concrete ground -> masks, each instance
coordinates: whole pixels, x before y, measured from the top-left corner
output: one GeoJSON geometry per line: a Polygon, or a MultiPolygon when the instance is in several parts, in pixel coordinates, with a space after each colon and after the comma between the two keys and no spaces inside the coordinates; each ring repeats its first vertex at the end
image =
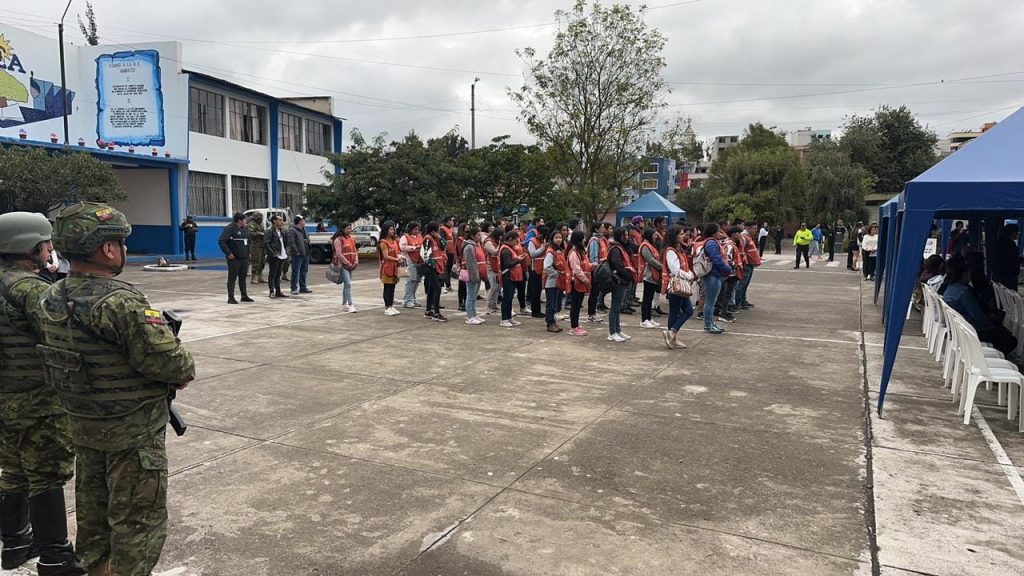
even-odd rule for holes
{"type": "MultiPolygon", "coordinates": [[[[749,298],[757,304],[720,336],[705,335],[696,318],[686,324],[686,350],[666,350],[659,330],[641,330],[638,316],[622,317],[632,342],[607,343],[604,325],[589,325],[586,339],[545,332],[543,322],[526,318],[518,329],[501,329],[493,316],[483,326],[466,326],[452,294],[442,297],[450,323],[429,322],[415,309],[384,318],[374,263],[363,263],[354,285],[358,314],[340,314],[338,288],[325,284],[321,265],[310,270],[312,294],[278,301],[252,286],[255,304],[226,305],[221,263],[201,262],[201,269],[178,273],[125,272],[158,307],[178,309],[187,319],[181,336],[195,356],[199,377],[177,400],[191,427],[183,438],[169,436],[171,532],[157,573],[164,576],[391,575],[428,576],[686,574],[1024,574],[1024,506],[1010,484],[1011,461],[1000,461],[977,423],[959,424],[934,362],[926,360],[916,323],[910,322],[882,421],[867,412],[875,406],[882,328],[866,283],[837,263],[793,271],[791,256],[770,256],[754,278],[749,298]]],[[[1009,460],[1024,464],[1024,440],[997,409],[984,405],[980,411],[1009,460]]],[[[994,405],[994,396],[982,391],[979,401],[994,405]]]]}

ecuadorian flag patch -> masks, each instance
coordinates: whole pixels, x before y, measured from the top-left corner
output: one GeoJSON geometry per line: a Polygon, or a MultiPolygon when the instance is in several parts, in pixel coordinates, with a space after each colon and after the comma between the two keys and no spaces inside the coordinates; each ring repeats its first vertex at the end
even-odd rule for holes
{"type": "Polygon", "coordinates": [[[144,310],[144,319],[147,324],[164,324],[164,320],[161,312],[157,310],[149,309],[144,310]]]}

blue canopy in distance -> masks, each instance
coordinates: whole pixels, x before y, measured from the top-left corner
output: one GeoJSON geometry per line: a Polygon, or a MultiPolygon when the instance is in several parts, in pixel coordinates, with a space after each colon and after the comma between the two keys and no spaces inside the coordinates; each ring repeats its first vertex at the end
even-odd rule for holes
{"type": "Polygon", "coordinates": [[[645,194],[636,200],[618,210],[616,217],[618,223],[622,223],[624,219],[630,219],[638,215],[648,219],[658,216],[664,216],[668,218],[670,224],[677,219],[686,219],[686,211],[675,205],[653,190],[645,194]]]}

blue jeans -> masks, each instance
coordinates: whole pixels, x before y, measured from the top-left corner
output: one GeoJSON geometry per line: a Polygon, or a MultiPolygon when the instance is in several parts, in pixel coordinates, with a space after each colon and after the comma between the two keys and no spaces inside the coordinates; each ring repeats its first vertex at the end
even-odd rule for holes
{"type": "Polygon", "coordinates": [[[291,274],[290,287],[292,292],[308,289],[306,284],[309,264],[309,255],[297,255],[292,257],[291,261],[292,265],[291,274]]]}
{"type": "Polygon", "coordinates": [[[694,310],[690,298],[676,295],[671,293],[667,296],[669,305],[668,324],[667,329],[675,334],[680,330],[682,326],[693,314],[694,310]]]}
{"type": "Polygon", "coordinates": [[[737,286],[735,293],[735,304],[740,305],[747,304],[747,291],[753,275],[755,268],[752,264],[744,264],[744,278],[737,286]]]}
{"type": "Polygon", "coordinates": [[[466,282],[466,294],[465,307],[467,319],[473,318],[477,316],[476,307],[477,296],[482,282],[466,282]]]}
{"type": "Polygon", "coordinates": [[[352,271],[342,268],[342,305],[349,305],[353,304],[352,297],[352,271]]]}
{"type": "Polygon", "coordinates": [[[621,332],[620,316],[622,304],[625,298],[626,292],[628,285],[620,285],[612,289],[612,298],[607,318],[609,333],[611,335],[621,332]]]}
{"type": "Polygon", "coordinates": [[[406,282],[403,300],[403,306],[409,308],[413,307],[416,303],[416,292],[420,282],[420,272],[417,264],[410,262],[407,268],[409,275],[406,282]]]}
{"type": "Polygon", "coordinates": [[[703,308],[704,322],[704,328],[707,330],[715,327],[714,318],[714,309],[724,280],[713,271],[703,277],[704,291],[704,304],[703,308]]]}

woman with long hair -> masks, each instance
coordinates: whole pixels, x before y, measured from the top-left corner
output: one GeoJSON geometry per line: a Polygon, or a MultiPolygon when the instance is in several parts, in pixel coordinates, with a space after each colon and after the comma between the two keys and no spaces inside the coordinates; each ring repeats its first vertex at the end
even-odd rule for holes
{"type": "Polygon", "coordinates": [[[642,280],[643,288],[641,306],[642,327],[650,329],[656,328],[660,325],[652,319],[654,295],[659,292],[662,283],[663,267],[659,250],[654,244],[656,229],[648,227],[642,232],[642,239],[638,249],[639,258],[635,261],[640,265],[640,276],[642,280]]]}
{"type": "Polygon", "coordinates": [[[563,248],[563,237],[561,232],[556,230],[551,236],[543,260],[543,275],[542,280],[545,292],[546,304],[545,318],[548,332],[562,332],[556,321],[555,314],[557,303],[557,293],[567,291],[569,279],[565,254],[563,248]]]}
{"type": "Polygon", "coordinates": [[[861,252],[863,264],[863,275],[865,280],[874,280],[876,260],[876,254],[878,247],[878,225],[872,222],[868,227],[866,232],[861,242],[861,252]]]}
{"type": "Polygon", "coordinates": [[[398,268],[401,260],[399,243],[396,231],[396,224],[391,221],[385,221],[381,227],[380,239],[378,243],[379,275],[383,285],[383,298],[386,316],[396,316],[400,314],[399,310],[394,307],[395,293],[398,282],[398,268]]]}
{"type": "MultiPolygon", "coordinates": [[[[449,251],[449,255],[454,259],[454,263],[459,265],[461,270],[465,265],[463,258],[463,252],[467,237],[467,223],[460,223],[457,228],[456,236],[454,242],[454,251],[449,251]]],[[[458,311],[466,311],[465,307],[467,288],[467,283],[460,279],[458,282],[458,311]]]]}
{"type": "Polygon", "coordinates": [[[427,305],[424,318],[434,320],[438,322],[447,322],[447,318],[440,312],[441,280],[447,269],[447,255],[444,244],[440,235],[440,224],[436,221],[431,221],[425,226],[422,248],[422,253],[428,257],[424,258],[421,267],[425,280],[424,284],[427,298],[427,305]]]}
{"type": "Polygon", "coordinates": [[[567,259],[571,278],[568,295],[570,312],[569,316],[571,329],[570,334],[574,336],[586,336],[588,332],[580,327],[580,313],[584,299],[591,289],[591,276],[590,263],[584,243],[585,233],[579,230],[572,232],[568,246],[567,259]]]}
{"type": "Polygon", "coordinates": [[[623,332],[621,327],[620,316],[627,290],[634,278],[634,271],[629,252],[626,246],[628,241],[626,228],[616,226],[613,231],[608,250],[608,259],[614,281],[611,287],[612,300],[608,315],[608,340],[614,342],[623,342],[632,338],[623,332]]]}
{"type": "Polygon", "coordinates": [[[662,256],[662,272],[660,289],[662,293],[667,295],[669,306],[668,324],[663,336],[666,346],[671,349],[680,348],[687,348],[685,344],[678,341],[678,333],[685,322],[692,316],[694,311],[691,298],[671,293],[669,286],[672,280],[677,278],[685,282],[692,282],[694,276],[691,270],[690,258],[686,251],[683,247],[688,238],[688,234],[680,225],[674,225],[667,230],[664,242],[665,246],[662,256]]]}
{"type": "Polygon", "coordinates": [[[490,314],[498,311],[498,301],[503,289],[501,274],[501,267],[498,255],[499,250],[502,244],[502,237],[505,232],[501,226],[494,226],[485,240],[483,247],[488,258],[489,269],[488,274],[488,282],[490,286],[487,301],[487,308],[486,313],[490,314]]]}
{"type": "Polygon", "coordinates": [[[477,298],[482,282],[486,280],[488,267],[486,254],[481,244],[484,235],[480,228],[471,225],[466,232],[466,239],[462,252],[462,264],[468,278],[466,286],[465,308],[467,316],[466,324],[473,325],[479,325],[486,321],[477,314],[476,306],[477,298]]]}
{"type": "Polygon", "coordinates": [[[352,298],[352,273],[358,265],[358,254],[355,240],[352,235],[353,229],[352,224],[348,222],[343,222],[338,225],[337,230],[332,237],[332,265],[341,269],[342,287],[342,312],[357,313],[352,298]]]}

